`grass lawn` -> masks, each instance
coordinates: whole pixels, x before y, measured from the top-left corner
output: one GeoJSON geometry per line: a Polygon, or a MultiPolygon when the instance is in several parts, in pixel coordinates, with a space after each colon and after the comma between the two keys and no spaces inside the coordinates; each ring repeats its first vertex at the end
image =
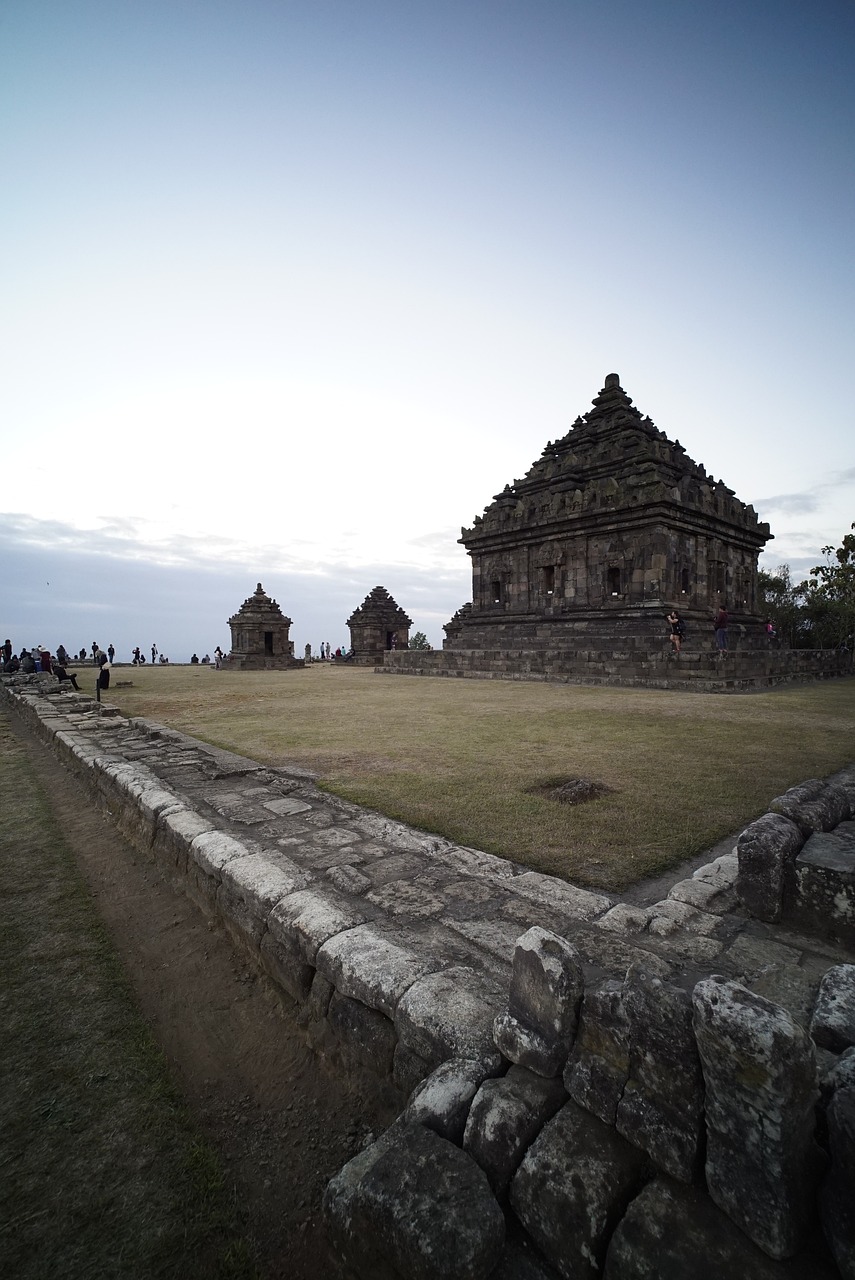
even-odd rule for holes
{"type": "Polygon", "coordinates": [[[0,1041],[0,1274],[12,1280],[94,1280],[216,1277],[249,1278],[258,1274],[218,1157],[198,1134],[139,1013],[91,898],[20,744],[8,730],[8,719],[0,713],[0,893],[3,899],[3,927],[0,931],[0,998],[4,1033],[0,1041]]]}
{"type": "Polygon", "coordinates": [[[109,699],[130,715],[141,715],[268,764],[295,762],[313,769],[329,791],[428,830],[588,886],[618,890],[706,848],[764,811],[769,800],[794,783],[832,772],[855,759],[855,677],[758,694],[713,695],[537,683],[384,676],[362,669],[317,664],[302,671],[261,673],[219,672],[206,667],[116,668],[113,680],[132,679],[133,689],[110,688],[109,699]],[[531,790],[548,780],[580,777],[603,783],[612,790],[585,805],[567,806],[531,790]]]}

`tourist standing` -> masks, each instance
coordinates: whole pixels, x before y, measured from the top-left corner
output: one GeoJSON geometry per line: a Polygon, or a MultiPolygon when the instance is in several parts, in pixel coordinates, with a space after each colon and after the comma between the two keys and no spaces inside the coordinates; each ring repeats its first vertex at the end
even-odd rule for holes
{"type": "Polygon", "coordinates": [[[99,690],[109,690],[110,680],[111,664],[106,653],[100,653],[99,658],[100,665],[97,685],[99,690]]]}
{"type": "Polygon", "coordinates": [[[151,661],[153,665],[156,661],[157,655],[159,651],[157,645],[152,643],[151,650],[151,661]]]}
{"type": "Polygon", "coordinates": [[[721,604],[719,607],[714,620],[714,627],[716,643],[719,656],[723,657],[727,655],[728,649],[728,614],[725,605],[721,604]]]}
{"type": "Polygon", "coordinates": [[[667,620],[670,625],[670,639],[673,651],[679,656],[681,649],[682,642],[685,632],[685,625],[676,609],[672,609],[671,613],[667,616],[667,620]]]}
{"type": "Polygon", "coordinates": [[[112,643],[108,647],[107,652],[109,660],[112,666],[113,660],[114,662],[115,649],[112,643]]]}
{"type": "Polygon", "coordinates": [[[13,648],[10,639],[7,638],[4,642],[3,647],[3,658],[4,664],[11,660],[13,653],[13,648]]]}

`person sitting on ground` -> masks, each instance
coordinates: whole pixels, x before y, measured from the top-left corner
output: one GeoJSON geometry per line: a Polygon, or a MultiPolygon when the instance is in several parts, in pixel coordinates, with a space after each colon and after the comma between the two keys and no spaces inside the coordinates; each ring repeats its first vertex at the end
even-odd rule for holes
{"type": "Polygon", "coordinates": [[[30,652],[25,648],[21,650],[20,659],[20,669],[23,674],[34,674],[36,670],[35,661],[30,652]]]}
{"type": "Polygon", "coordinates": [[[194,652],[189,662],[193,665],[199,664],[199,659],[195,652],[194,652]]]}
{"type": "Polygon", "coordinates": [[[53,667],[53,672],[56,676],[59,682],[68,681],[72,683],[74,689],[79,691],[79,687],[77,683],[76,675],[73,673],[68,673],[63,665],[58,662],[54,662],[53,667]]]}
{"type": "Polygon", "coordinates": [[[20,661],[16,655],[12,654],[10,658],[4,662],[3,669],[4,674],[16,674],[20,669],[20,661]]]}
{"type": "Polygon", "coordinates": [[[206,654],[201,660],[201,665],[209,665],[211,661],[210,655],[206,654]]]}

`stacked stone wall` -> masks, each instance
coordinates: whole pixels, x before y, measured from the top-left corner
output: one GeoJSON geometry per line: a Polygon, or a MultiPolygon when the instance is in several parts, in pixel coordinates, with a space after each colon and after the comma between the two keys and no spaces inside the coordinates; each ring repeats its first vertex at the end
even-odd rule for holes
{"type": "MultiPolygon", "coordinates": [[[[702,692],[745,692],[822,679],[852,676],[852,655],[834,650],[730,651],[725,659],[710,651],[683,650],[679,658],[663,646],[657,649],[642,648],[629,638],[625,648],[615,648],[614,637],[600,646],[569,650],[543,647],[529,648],[448,649],[432,652],[414,651],[387,653],[377,670],[385,674],[442,676],[456,678],[527,680],[632,687],[645,687],[702,692]]],[[[500,634],[493,642],[502,643],[500,634]]]]}

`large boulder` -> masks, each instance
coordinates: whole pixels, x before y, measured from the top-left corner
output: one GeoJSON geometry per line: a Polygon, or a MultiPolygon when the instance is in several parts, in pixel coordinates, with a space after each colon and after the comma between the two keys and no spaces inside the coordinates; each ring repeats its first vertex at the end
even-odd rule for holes
{"type": "Polygon", "coordinates": [[[481,1086],[471,1106],[465,1129],[463,1146],[485,1172],[495,1195],[501,1199],[524,1154],[544,1125],[568,1099],[560,1078],[545,1079],[515,1065],[501,1078],[486,1080],[481,1086]]]}
{"type": "Polygon", "coordinates": [[[454,1058],[443,1063],[415,1088],[403,1113],[403,1119],[410,1123],[423,1125],[449,1141],[461,1146],[471,1105],[483,1082],[502,1069],[478,1060],[454,1058]]]}
{"type": "Polygon", "coordinates": [[[815,1108],[818,1092],[813,1042],[787,1011],[735,982],[713,977],[698,983],[693,994],[695,1031],[706,1085],[707,1148],[706,1177],[712,1199],[757,1245],[774,1258],[789,1258],[801,1248],[811,1224],[815,1189],[821,1165],[814,1142],[815,1108]]]}
{"type": "Polygon", "coordinates": [[[688,992],[654,977],[635,964],[627,971],[622,998],[629,1032],[629,1076],[616,1110],[616,1128],[629,1142],[647,1152],[657,1167],[681,1181],[690,1182],[697,1172],[702,1144],[704,1092],[701,1065],[692,1028],[692,1003],[688,992]]]}
{"type": "Polygon", "coordinates": [[[821,1214],[824,1231],[841,1274],[845,1280],[855,1280],[855,1087],[836,1090],[827,1114],[829,1144],[832,1160],[830,1171],[823,1185],[820,1198],[821,1214]]]}
{"type": "Polygon", "coordinates": [[[535,925],[519,938],[514,952],[512,976],[507,1009],[496,1018],[494,1028],[494,1043],[509,1060],[544,1077],[556,1076],[564,1065],[577,1028],[578,1016],[584,989],[584,980],[579,956],[575,948],[560,936],[535,925]]]}
{"type": "Polygon", "coordinates": [[[510,1185],[510,1202],[519,1220],[552,1266],[564,1280],[593,1280],[600,1275],[610,1237],[643,1181],[644,1156],[606,1125],[569,1101],[548,1123],[528,1151],[510,1185]]]}
{"type": "Polygon", "coordinates": [[[841,1053],[855,1045],[855,964],[844,964],[831,967],[825,974],[820,985],[810,1027],[811,1035],[816,1044],[835,1053],[841,1053]]]}
{"type": "Polygon", "coordinates": [[[580,1027],[564,1072],[565,1087],[573,1100],[607,1124],[615,1124],[617,1108],[629,1075],[629,1029],[623,1005],[623,982],[610,978],[600,988],[587,988],[583,1001],[580,1027]]]}
{"type": "Polygon", "coordinates": [[[395,1016],[395,1027],[402,1043],[429,1063],[432,1068],[452,1057],[481,1059],[498,1067],[500,1059],[492,1040],[492,1025],[503,998],[497,985],[488,978],[463,965],[428,975],[415,981],[399,1002],[395,1016]]]}
{"type": "Polygon", "coordinates": [[[701,1188],[682,1186],[664,1178],[657,1178],[645,1187],[632,1203],[613,1236],[607,1253],[604,1280],[734,1280],[833,1280],[833,1269],[818,1258],[805,1258],[802,1265],[782,1263],[769,1258],[738,1229],[701,1188]]]}
{"type": "Polygon", "coordinates": [[[815,832],[827,832],[850,817],[850,806],[848,794],[844,787],[818,779],[810,779],[788,790],[783,795],[773,799],[769,806],[771,812],[780,814],[794,822],[806,838],[815,832]]]}
{"type": "Polygon", "coordinates": [[[804,844],[805,838],[797,825],[787,817],[774,813],[767,813],[744,829],[737,840],[738,874],[736,884],[737,894],[745,909],[756,918],[771,922],[780,919],[783,900],[786,864],[794,859],[804,844]]]}
{"type": "Polygon", "coordinates": [[[362,1280],[486,1280],[501,1256],[505,1237],[505,1220],[482,1170],[461,1149],[422,1126],[398,1122],[375,1143],[352,1160],[331,1180],[324,1195],[323,1210],[331,1239],[349,1267],[362,1280]]]}

